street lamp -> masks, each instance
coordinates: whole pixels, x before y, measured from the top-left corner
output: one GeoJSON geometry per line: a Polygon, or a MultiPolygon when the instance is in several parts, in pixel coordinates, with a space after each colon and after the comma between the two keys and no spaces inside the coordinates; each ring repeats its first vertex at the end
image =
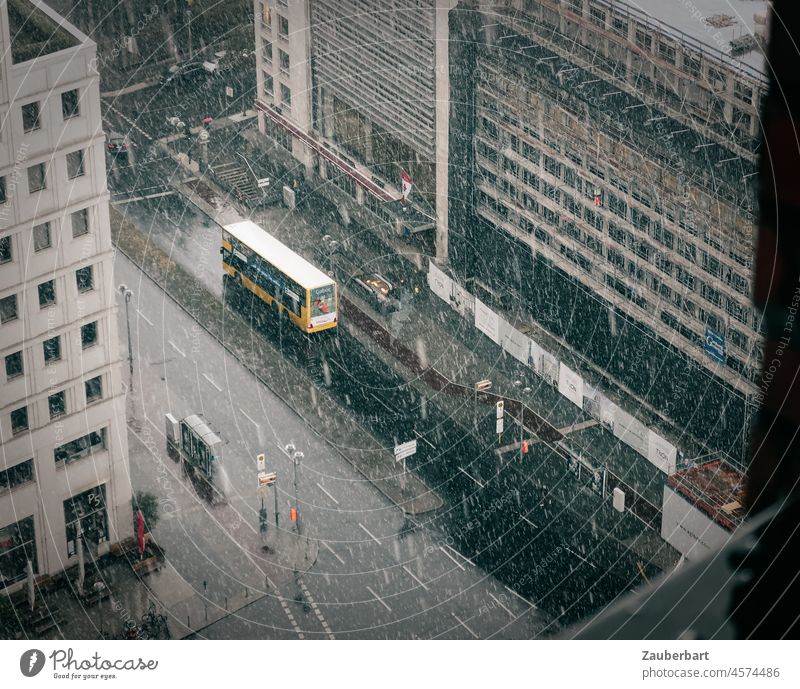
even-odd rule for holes
{"type": "Polygon", "coordinates": [[[296,449],[294,443],[290,443],[285,446],[285,453],[292,459],[294,476],[294,507],[296,528],[299,535],[301,530],[299,514],[298,495],[298,468],[302,459],[304,458],[304,453],[296,449]]]}
{"type": "Polygon", "coordinates": [[[322,238],[328,252],[327,258],[328,260],[328,269],[331,274],[333,271],[333,255],[340,246],[340,242],[333,238],[327,234],[322,238]]]}
{"type": "Polygon", "coordinates": [[[129,313],[129,303],[134,293],[124,284],[120,284],[118,290],[123,297],[125,302],[126,324],[127,328],[128,352],[130,375],[130,389],[133,390],[133,359],[131,337],[129,313]]]}

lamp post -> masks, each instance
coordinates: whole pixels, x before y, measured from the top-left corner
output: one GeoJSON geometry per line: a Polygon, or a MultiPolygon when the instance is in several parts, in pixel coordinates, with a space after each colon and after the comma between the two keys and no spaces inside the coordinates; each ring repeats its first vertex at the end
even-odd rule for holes
{"type": "Polygon", "coordinates": [[[293,443],[290,443],[285,446],[285,453],[291,458],[293,463],[294,491],[294,503],[295,521],[297,532],[299,535],[301,531],[299,512],[298,489],[298,468],[302,459],[304,458],[304,453],[297,450],[293,443]]]}
{"type": "Polygon", "coordinates": [[[130,378],[130,389],[133,390],[133,359],[131,337],[129,313],[129,303],[134,293],[124,284],[120,284],[118,288],[119,292],[123,296],[125,304],[126,322],[127,329],[128,351],[130,378]]]}

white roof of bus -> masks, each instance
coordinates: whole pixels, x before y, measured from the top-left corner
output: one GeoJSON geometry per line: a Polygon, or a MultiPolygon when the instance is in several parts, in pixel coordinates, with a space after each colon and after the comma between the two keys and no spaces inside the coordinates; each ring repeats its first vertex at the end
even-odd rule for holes
{"type": "Polygon", "coordinates": [[[322,271],[300,256],[276,239],[255,223],[250,220],[246,220],[224,226],[223,229],[261,256],[271,262],[290,278],[306,289],[333,283],[332,279],[322,271]]]}

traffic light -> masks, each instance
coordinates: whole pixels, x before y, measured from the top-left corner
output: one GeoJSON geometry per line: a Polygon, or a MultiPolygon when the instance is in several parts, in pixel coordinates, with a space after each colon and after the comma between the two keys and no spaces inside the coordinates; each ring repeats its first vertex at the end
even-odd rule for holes
{"type": "Polygon", "coordinates": [[[524,455],[528,453],[529,448],[528,441],[523,441],[522,444],[522,454],[524,455]]]}

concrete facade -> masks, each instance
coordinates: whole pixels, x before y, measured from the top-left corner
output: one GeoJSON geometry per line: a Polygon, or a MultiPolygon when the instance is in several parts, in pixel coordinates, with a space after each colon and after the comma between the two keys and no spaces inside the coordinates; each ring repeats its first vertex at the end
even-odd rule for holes
{"type": "Polygon", "coordinates": [[[38,575],[55,574],[76,563],[75,535],[78,518],[86,535],[87,557],[105,553],[110,545],[132,535],[131,492],[128,468],[124,389],[118,340],[105,166],[105,138],[102,128],[95,43],[43,4],[16,0],[0,10],[0,176],[4,193],[0,207],[0,239],[3,252],[0,267],[0,377],[3,393],[0,402],[0,574],[3,584],[12,589],[23,584],[20,564],[30,558],[38,575]],[[30,31],[38,28],[59,38],[48,45],[36,45],[30,31]],[[24,13],[26,30],[18,29],[19,13],[24,13]],[[32,43],[34,56],[25,53],[32,43]]]}

